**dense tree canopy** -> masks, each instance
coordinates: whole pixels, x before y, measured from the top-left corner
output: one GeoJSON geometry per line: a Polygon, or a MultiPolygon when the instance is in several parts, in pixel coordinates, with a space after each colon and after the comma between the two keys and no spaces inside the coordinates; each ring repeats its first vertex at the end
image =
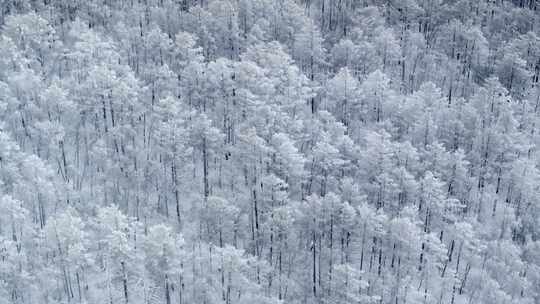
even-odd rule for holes
{"type": "Polygon", "coordinates": [[[532,0],[237,0],[13,0],[0,3],[0,303],[145,303],[224,303],[341,303],[540,304],[540,4],[532,0]]]}

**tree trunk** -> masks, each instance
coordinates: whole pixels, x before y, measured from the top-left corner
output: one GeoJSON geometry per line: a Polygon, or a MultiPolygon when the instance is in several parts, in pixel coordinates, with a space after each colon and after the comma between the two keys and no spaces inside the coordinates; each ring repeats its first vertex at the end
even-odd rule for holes
{"type": "Polygon", "coordinates": [[[127,281],[127,276],[125,268],[125,264],[122,260],[121,264],[123,277],[122,279],[123,285],[124,299],[126,304],[130,303],[129,302],[128,292],[127,281]]]}

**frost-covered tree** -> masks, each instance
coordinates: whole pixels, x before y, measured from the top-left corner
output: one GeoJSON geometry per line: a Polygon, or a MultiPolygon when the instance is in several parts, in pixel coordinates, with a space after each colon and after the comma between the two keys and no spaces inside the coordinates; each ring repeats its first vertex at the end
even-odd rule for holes
{"type": "Polygon", "coordinates": [[[0,3],[0,303],[108,303],[143,304],[202,303],[206,304],[259,303],[449,303],[539,303],[540,175],[539,167],[540,75],[539,5],[534,1],[455,1],[251,0],[40,1],[19,0],[0,3]]]}

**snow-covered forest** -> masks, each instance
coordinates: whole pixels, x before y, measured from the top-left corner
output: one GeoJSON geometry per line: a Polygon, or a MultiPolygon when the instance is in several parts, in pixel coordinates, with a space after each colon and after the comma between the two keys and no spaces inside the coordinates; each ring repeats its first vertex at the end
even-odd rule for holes
{"type": "Polygon", "coordinates": [[[0,304],[421,304],[539,304],[540,298],[540,2],[534,0],[2,0],[0,8],[0,304]]]}

